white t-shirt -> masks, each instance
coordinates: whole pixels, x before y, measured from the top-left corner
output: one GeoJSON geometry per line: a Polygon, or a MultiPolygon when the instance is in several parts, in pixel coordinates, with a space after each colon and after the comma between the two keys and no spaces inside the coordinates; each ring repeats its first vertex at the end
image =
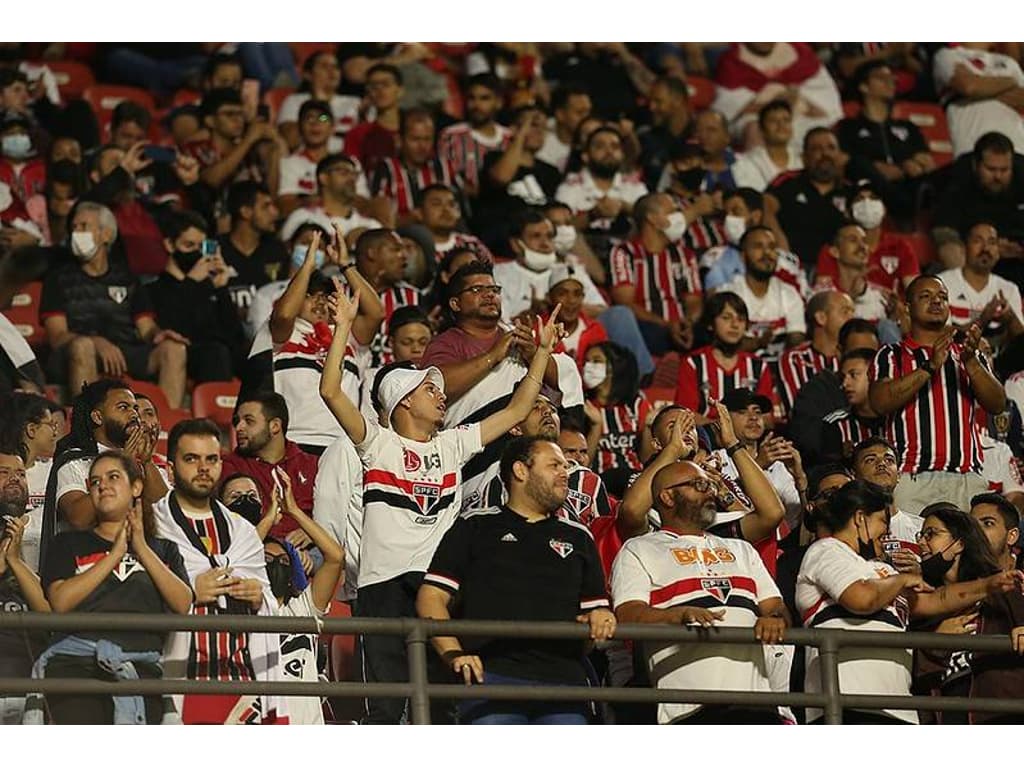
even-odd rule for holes
{"type": "MultiPolygon", "coordinates": [[[[287,682],[318,682],[317,650],[319,642],[318,636],[309,634],[281,634],[280,639],[281,656],[279,662],[283,680],[287,682]]],[[[306,697],[288,696],[287,701],[289,723],[299,725],[324,725],[321,698],[314,696],[306,697]]],[[[311,595],[311,587],[307,586],[303,592],[289,600],[286,604],[277,606],[277,615],[289,617],[321,617],[326,613],[316,608],[311,595]]]]}
{"type": "Polygon", "coordinates": [[[363,524],[360,551],[359,586],[366,586],[382,582],[410,572],[426,572],[437,546],[460,512],[462,491],[462,466],[473,456],[482,450],[480,426],[476,424],[441,431],[429,442],[419,442],[402,437],[396,432],[364,419],[367,435],[355,448],[365,469],[363,491],[363,524]]]}
{"type": "Polygon", "coordinates": [[[327,447],[319,459],[317,475],[314,487],[313,518],[333,536],[335,540],[343,543],[345,559],[345,579],[338,593],[339,600],[350,600],[355,598],[358,585],[359,561],[363,511],[362,503],[363,487],[363,467],[348,436],[344,435],[327,447]]]}
{"type": "Polygon", "coordinates": [[[632,206],[642,196],[648,193],[648,189],[637,174],[616,173],[608,190],[602,190],[597,186],[588,168],[576,173],[570,174],[556,190],[556,199],[570,207],[575,214],[592,210],[602,197],[618,199],[632,206]]]}
{"type": "MultiPolygon", "coordinates": [[[[869,616],[857,615],[842,607],[837,600],[846,589],[858,581],[881,579],[897,573],[890,565],[879,561],[867,561],[838,539],[830,537],[815,541],[807,550],[797,579],[795,597],[804,625],[810,628],[832,628],[856,631],[902,632],[906,630],[909,614],[908,602],[901,596],[888,606],[869,616]]],[[[841,692],[902,696],[910,696],[912,653],[905,649],[860,649],[844,648],[839,652],[839,680],[841,692]]],[[[805,690],[809,693],[821,693],[820,662],[817,648],[807,647],[805,690]]],[[[917,724],[918,718],[915,710],[883,710],[890,717],[917,724]]],[[[821,709],[807,709],[808,722],[821,717],[821,709]]]]}
{"type": "Polygon", "coordinates": [[[767,149],[762,145],[737,155],[731,169],[732,175],[737,188],[747,187],[763,192],[772,181],[779,175],[788,171],[801,170],[803,166],[800,151],[792,147],[788,147],[787,163],[785,168],[779,169],[769,155],[767,149]]]}
{"type": "MultiPolygon", "coordinates": [[[[986,286],[978,292],[965,279],[962,268],[955,268],[941,272],[938,276],[946,285],[949,294],[950,322],[961,325],[977,320],[988,303],[1001,293],[1019,320],[1024,320],[1024,311],[1020,289],[1010,281],[996,274],[990,274],[986,286]]],[[[988,330],[998,330],[999,324],[993,324],[988,330]]]]}
{"type": "MultiPolygon", "coordinates": [[[[333,233],[333,225],[337,225],[346,236],[352,231],[360,228],[375,229],[383,226],[377,219],[361,215],[353,206],[348,217],[334,216],[329,216],[322,207],[301,207],[296,209],[286,218],[279,235],[280,239],[285,242],[289,241],[302,224],[311,222],[319,225],[333,233]]],[[[365,175],[361,173],[360,178],[362,184],[365,179],[365,175]]],[[[363,195],[362,191],[357,187],[357,193],[363,195]]],[[[366,197],[370,197],[367,189],[366,197]]]]}
{"type": "Polygon", "coordinates": [[[46,489],[52,465],[52,459],[37,459],[33,465],[26,473],[29,494],[27,512],[29,516],[29,521],[23,533],[21,552],[23,561],[35,572],[39,574],[39,556],[43,511],[46,489]]]}
{"type": "MultiPolygon", "coordinates": [[[[768,467],[765,473],[786,509],[786,520],[798,520],[801,508],[802,509],[800,500],[793,476],[783,462],[777,461],[768,467]]],[[[739,484],[739,473],[731,457],[727,455],[723,448],[713,452],[720,457],[723,476],[739,484]]]]}
{"type": "MultiPolygon", "coordinates": [[[[331,153],[343,151],[344,143],[344,135],[359,122],[360,99],[353,96],[337,94],[330,97],[329,103],[335,122],[335,132],[328,142],[328,148],[331,153]]],[[[278,125],[287,122],[297,122],[301,106],[313,96],[309,93],[302,92],[289,95],[282,103],[278,112],[277,121],[278,125]]]]}
{"type": "Polygon", "coordinates": [[[983,466],[982,475],[988,483],[990,489],[1003,494],[1012,493],[1024,493],[1024,486],[1011,449],[1008,444],[989,436],[986,430],[981,430],[981,443],[983,451],[983,466]]]}
{"type": "MultiPolygon", "coordinates": [[[[1013,108],[993,97],[964,103],[950,103],[946,110],[954,157],[973,150],[975,142],[984,134],[991,131],[997,131],[1007,136],[1013,142],[1016,153],[1024,152],[1024,125],[1020,114],[1013,108]]],[[[966,67],[976,76],[989,77],[1009,77],[1015,79],[1017,87],[1024,86],[1024,75],[1018,63],[1011,57],[1004,54],[960,47],[956,48],[944,48],[936,53],[933,64],[934,78],[940,94],[947,89],[958,65],[966,67]]]]}
{"type": "Polygon", "coordinates": [[[1013,400],[1022,414],[1024,414],[1024,371],[1020,371],[1009,376],[1006,381],[1004,386],[1007,397],[1013,400]]]}
{"type": "MultiPolygon", "coordinates": [[[[318,194],[318,184],[316,174],[317,162],[311,159],[305,152],[301,150],[279,160],[279,183],[278,194],[311,195],[318,194]]],[[[363,197],[369,197],[369,188],[365,173],[358,160],[353,158],[356,164],[358,174],[356,186],[356,194],[363,197]]],[[[286,240],[291,237],[282,234],[282,239],[286,240]]]]}
{"type": "MultiPolygon", "coordinates": [[[[638,601],[659,609],[688,605],[725,610],[721,626],[753,627],[759,615],[759,603],[781,595],[754,548],[744,540],[722,538],[712,535],[682,535],[663,529],[627,541],[613,563],[611,579],[612,600],[616,608],[630,601],[638,601]]],[[[708,643],[661,643],[648,645],[651,679],[660,688],[707,690],[770,691],[764,650],[758,645],[715,645],[708,643]]],[[[701,704],[661,703],[658,712],[658,723],[667,723],[690,715],[700,709],[701,704]]]]}
{"type": "Polygon", "coordinates": [[[758,337],[767,329],[771,329],[775,340],[769,344],[764,353],[768,356],[776,356],[784,349],[784,335],[791,333],[806,333],[805,312],[804,302],[796,289],[774,276],[769,281],[767,293],[762,297],[757,297],[748,286],[745,275],[740,275],[721,287],[719,291],[732,291],[741,297],[746,305],[750,321],[747,336],[758,337]]]}
{"type": "Polygon", "coordinates": [[[560,172],[564,173],[571,153],[572,148],[570,144],[563,143],[558,137],[552,124],[546,134],[544,143],[540,150],[534,154],[536,158],[557,168],[560,172]]]}
{"type": "MultiPolygon", "coordinates": [[[[543,300],[548,295],[551,269],[540,272],[533,271],[516,261],[506,261],[494,263],[494,280],[502,289],[502,317],[507,322],[511,322],[514,317],[529,309],[533,298],[543,300]]],[[[583,267],[574,265],[573,279],[580,281],[584,291],[583,303],[588,306],[593,305],[606,307],[607,303],[583,267]]]]}

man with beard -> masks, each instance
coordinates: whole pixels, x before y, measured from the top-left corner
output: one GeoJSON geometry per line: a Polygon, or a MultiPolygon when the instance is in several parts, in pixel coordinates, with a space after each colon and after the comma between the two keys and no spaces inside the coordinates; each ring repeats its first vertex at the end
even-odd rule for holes
{"type": "Polygon", "coordinates": [[[965,333],[949,325],[949,295],[944,281],[932,276],[920,276],[906,289],[910,310],[910,333],[901,343],[886,345],[878,352],[869,374],[872,381],[869,393],[872,409],[887,417],[886,437],[901,450],[900,471],[904,475],[894,494],[897,505],[913,515],[937,499],[946,500],[966,509],[972,496],[987,489],[981,474],[983,457],[979,433],[974,423],[976,410],[979,406],[992,415],[1004,411],[1007,402],[1003,386],[990,372],[988,360],[977,351],[982,329],[972,323],[965,333]]]}
{"type": "Polygon", "coordinates": [[[754,226],[746,230],[739,244],[745,267],[744,273],[722,286],[722,290],[733,292],[741,298],[748,310],[750,322],[743,347],[744,351],[757,352],[772,360],[785,348],[795,347],[806,339],[805,309],[803,299],[795,288],[777,276],[778,254],[775,235],[767,226],[754,226]]]}
{"type": "MultiPolygon", "coordinates": [[[[517,437],[508,444],[502,455],[500,476],[508,492],[508,504],[458,520],[442,538],[417,594],[416,609],[421,619],[450,620],[450,603],[457,594],[460,599],[460,617],[469,620],[576,621],[588,624],[592,640],[607,640],[614,635],[616,620],[609,610],[600,558],[590,534],[581,526],[557,517],[567,498],[569,465],[556,443],[543,437],[517,437]]],[[[434,649],[454,675],[469,685],[583,685],[587,681],[582,659],[584,649],[578,640],[473,639],[464,644],[456,637],[433,637],[434,649]]],[[[476,724],[586,724],[582,703],[550,701],[520,702],[486,700],[486,686],[479,700],[469,700],[460,706],[460,722],[476,724]]]]}
{"type": "MultiPolygon", "coordinates": [[[[193,419],[178,422],[168,435],[168,457],[172,464],[175,489],[153,505],[156,534],[175,543],[182,557],[194,595],[194,615],[239,614],[273,615],[276,602],[268,581],[263,546],[253,526],[239,516],[231,513],[214,497],[222,469],[218,428],[209,420],[193,419]]],[[[201,680],[280,680],[278,634],[190,631],[174,633],[169,639],[163,658],[165,677],[201,680]]],[[[279,723],[281,712],[274,697],[230,694],[222,695],[174,695],[173,700],[184,724],[279,723]]]]}
{"type": "Polygon", "coordinates": [[[438,142],[438,155],[447,160],[452,170],[462,181],[462,186],[468,196],[475,197],[480,187],[480,177],[486,155],[490,152],[504,149],[509,139],[509,130],[497,122],[496,117],[502,106],[501,83],[493,73],[482,73],[469,78],[466,88],[466,121],[457,123],[446,128],[441,132],[438,142]]]}
{"type": "MultiPolygon", "coordinates": [[[[298,208],[288,216],[281,228],[280,239],[286,242],[291,241],[303,224],[313,222],[322,225],[328,222],[339,229],[347,237],[354,232],[381,227],[381,222],[359,211],[360,196],[369,196],[369,187],[358,161],[345,154],[336,153],[327,155],[316,164],[316,179],[320,204],[298,208]]],[[[298,263],[291,266],[297,269],[298,263]]]]}
{"type": "MultiPolygon", "coordinates": [[[[291,482],[291,491],[299,508],[306,514],[313,514],[313,492],[317,474],[318,457],[304,451],[295,443],[286,439],[289,422],[288,406],[283,397],[276,392],[264,391],[238,398],[233,419],[237,448],[224,457],[222,471],[224,478],[239,474],[251,476],[257,482],[264,514],[281,491],[282,484],[281,475],[287,475],[291,482]]],[[[312,546],[310,539],[303,533],[295,519],[286,515],[270,530],[273,536],[285,539],[299,549],[305,550],[312,546]]]]}
{"type": "MultiPolygon", "coordinates": [[[[897,453],[891,444],[882,437],[869,437],[854,447],[850,463],[854,471],[854,479],[871,482],[893,495],[901,479],[897,471],[897,453]]],[[[901,511],[894,499],[889,508],[889,536],[882,542],[888,558],[900,572],[920,572],[920,551],[917,538],[923,522],[921,517],[901,511]]]]}
{"type": "Polygon", "coordinates": [[[839,146],[835,134],[829,128],[815,128],[807,133],[803,142],[803,172],[782,175],[770,185],[765,193],[766,217],[769,222],[776,222],[775,228],[781,247],[797,254],[805,268],[813,265],[821,248],[830,242],[835,232],[845,219],[846,200],[851,190],[843,180],[843,174],[839,164],[839,146]]]}
{"type": "MultiPolygon", "coordinates": [[[[707,533],[716,520],[716,484],[697,463],[679,460],[659,469],[651,484],[655,508],[661,517],[662,529],[628,540],[613,563],[611,582],[613,602],[618,620],[624,623],[751,627],[763,644],[779,644],[789,623],[780,593],[753,546],[742,540],[707,533]]],[[[658,688],[718,690],[771,691],[764,649],[756,646],[656,643],[644,648],[652,681],[658,688]]],[[[666,703],[658,705],[658,723],[683,722],[698,724],[731,723],[780,723],[779,714],[772,708],[666,703]]],[[[744,451],[738,442],[726,449],[744,451]]]]}

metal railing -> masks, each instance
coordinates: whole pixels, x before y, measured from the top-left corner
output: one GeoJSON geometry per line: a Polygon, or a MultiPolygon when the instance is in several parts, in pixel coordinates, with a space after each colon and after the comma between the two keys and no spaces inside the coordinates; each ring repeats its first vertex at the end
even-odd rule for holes
{"type": "MultiPolygon", "coordinates": [[[[325,696],[341,698],[388,697],[409,698],[412,722],[430,724],[430,699],[482,699],[481,687],[427,682],[428,639],[436,635],[536,639],[587,639],[589,627],[571,623],[355,618],[334,618],[104,613],[0,613],[0,631],[98,632],[107,631],[171,632],[180,631],[270,632],[296,634],[359,634],[404,636],[409,660],[409,683],[214,681],[171,679],[119,681],[50,678],[41,680],[0,678],[0,694],[21,695],[32,693],[99,695],[224,694],[265,694],[287,696],[325,696]]],[[[793,628],[786,632],[784,644],[815,647],[820,652],[821,693],[792,693],[599,687],[486,685],[486,698],[494,700],[545,700],[626,703],[676,703],[809,707],[823,709],[826,724],[840,724],[844,708],[1024,714],[1024,699],[1013,699],[845,694],[839,690],[838,657],[841,648],[961,650],[1004,653],[1012,651],[1008,636],[979,636],[793,628]]],[[[709,630],[683,626],[624,624],[617,627],[616,639],[668,642],[711,642],[717,644],[756,644],[752,628],[719,627],[709,630]]]]}

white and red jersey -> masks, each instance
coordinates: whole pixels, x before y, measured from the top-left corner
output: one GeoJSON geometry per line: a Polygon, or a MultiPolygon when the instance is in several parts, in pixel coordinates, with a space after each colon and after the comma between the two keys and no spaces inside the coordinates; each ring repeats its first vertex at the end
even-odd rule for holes
{"type": "Polygon", "coordinates": [[[470,233],[453,232],[447,240],[441,243],[435,243],[435,258],[439,263],[449,251],[458,248],[467,248],[476,252],[479,260],[494,263],[494,257],[488,247],[476,236],[470,233]]]}
{"type": "MultiPolygon", "coordinates": [[[[579,172],[568,174],[556,191],[556,199],[570,207],[574,215],[591,211],[600,199],[607,197],[620,200],[631,206],[649,190],[642,180],[639,172],[624,174],[618,171],[614,176],[610,187],[606,190],[599,187],[588,169],[585,168],[579,172]]],[[[609,229],[613,219],[603,218],[590,221],[591,229],[609,229]]]]}
{"type": "Polygon", "coordinates": [[[495,124],[495,136],[485,136],[466,122],[459,122],[442,130],[438,139],[438,155],[446,160],[454,173],[464,181],[465,185],[472,189],[480,189],[480,175],[486,155],[492,151],[504,151],[510,142],[510,130],[504,126],[495,124]]]}
{"type": "Polygon", "coordinates": [[[778,361],[780,386],[783,408],[787,414],[791,411],[797,395],[802,386],[823,370],[839,371],[838,357],[825,355],[814,348],[809,341],[799,346],[783,352],[778,361]]]}
{"type": "Polygon", "coordinates": [[[1007,443],[992,437],[983,431],[980,436],[983,453],[983,476],[986,480],[990,491],[1004,494],[1013,493],[1024,493],[1024,484],[1019,467],[1010,447],[1007,443]]]}
{"type": "Polygon", "coordinates": [[[852,455],[854,447],[869,437],[876,436],[885,437],[885,418],[868,419],[859,416],[848,407],[831,412],[823,417],[823,432],[822,447],[825,455],[830,460],[848,460],[852,455]]]}
{"type": "Polygon", "coordinates": [[[635,303],[652,313],[670,321],[682,319],[685,315],[684,299],[689,295],[701,295],[702,289],[696,256],[679,241],[670,244],[659,253],[650,253],[639,238],[621,243],[613,248],[610,254],[611,284],[612,289],[624,285],[634,286],[636,293],[635,303]]]}
{"type": "MultiPolygon", "coordinates": [[[[881,288],[868,281],[861,293],[857,295],[847,292],[854,304],[854,317],[874,322],[887,317],[886,300],[886,295],[881,288]]],[[[836,278],[819,274],[816,278],[813,288],[814,293],[825,291],[843,291],[836,278]]]]}
{"type": "Polygon", "coordinates": [[[279,176],[278,195],[294,195],[313,196],[318,193],[318,183],[316,175],[316,161],[303,149],[279,160],[279,176]]]}
{"type": "MultiPolygon", "coordinates": [[[[958,326],[977,321],[987,304],[1001,294],[1019,320],[1024,321],[1024,308],[1019,287],[999,275],[990,274],[986,286],[978,292],[965,280],[962,267],[941,272],[938,276],[945,284],[949,295],[950,321],[958,326]]],[[[988,333],[998,332],[1002,326],[997,322],[993,322],[984,331],[988,333]]]]}
{"type": "MultiPolygon", "coordinates": [[[[664,529],[627,540],[613,562],[611,580],[612,599],[616,609],[628,602],[640,602],[657,609],[687,606],[724,611],[724,619],[717,626],[752,627],[760,615],[760,603],[780,596],[780,592],[751,544],[741,540],[721,538],[712,534],[683,535],[664,529]]],[[[712,690],[770,691],[764,651],[757,645],[715,645],[711,643],[664,643],[651,646],[649,662],[652,681],[660,688],[712,690]]],[[[697,711],[701,705],[663,702],[659,707],[658,723],[666,723],[683,718],[697,711]]]]}
{"type": "MultiPolygon", "coordinates": [[[[901,472],[911,474],[933,471],[966,473],[982,471],[982,451],[975,413],[978,404],[961,358],[963,346],[953,342],[943,368],[936,372],[905,407],[888,415],[886,423],[886,439],[900,451],[901,472]]],[[[873,382],[900,378],[917,370],[932,357],[931,347],[921,346],[908,336],[899,344],[886,345],[879,350],[869,370],[869,377],[873,382]]],[[[987,368],[988,364],[983,354],[977,356],[978,361],[987,368]]]]}
{"type": "Polygon", "coordinates": [[[758,337],[768,330],[772,332],[773,340],[763,352],[765,356],[771,358],[783,351],[786,333],[806,333],[805,310],[804,302],[797,289],[775,276],[770,278],[765,296],[756,296],[748,285],[745,275],[739,275],[719,290],[733,292],[742,298],[747,308],[750,324],[746,335],[752,338],[758,337]]]}
{"type": "Polygon", "coordinates": [[[365,440],[354,446],[364,467],[363,488],[363,525],[361,533],[359,583],[360,587],[382,582],[410,572],[426,572],[438,543],[460,514],[462,491],[462,466],[482,449],[479,423],[438,432],[430,442],[420,442],[405,438],[369,419],[364,419],[366,430],[365,440]]]}
{"type": "MultiPolygon", "coordinates": [[[[361,101],[358,97],[347,95],[333,94],[328,102],[335,122],[334,135],[328,140],[328,150],[333,153],[342,151],[344,144],[344,135],[359,122],[359,113],[361,101]]],[[[288,122],[298,122],[300,108],[307,101],[312,98],[312,94],[308,92],[298,92],[287,96],[280,106],[277,115],[277,125],[288,122]]]]}
{"type": "MultiPolygon", "coordinates": [[[[796,585],[795,599],[804,627],[864,631],[904,632],[909,620],[909,606],[905,597],[899,596],[889,605],[870,615],[855,614],[841,605],[839,600],[845,590],[857,582],[886,578],[897,573],[893,567],[880,561],[866,561],[844,543],[833,537],[816,540],[810,545],[802,562],[796,585]]],[[[839,654],[839,688],[845,693],[910,696],[912,653],[904,649],[862,649],[839,654]]],[[[822,691],[818,649],[807,647],[805,689],[809,694],[822,691]]],[[[883,710],[891,717],[913,723],[919,722],[915,710],[883,710]]],[[[822,711],[808,709],[808,722],[817,719],[822,711]]]]}
{"type": "Polygon", "coordinates": [[[720,365],[713,354],[713,347],[707,346],[693,352],[682,360],[679,369],[675,402],[703,416],[710,418],[712,410],[708,403],[709,398],[720,401],[735,389],[749,389],[776,402],[778,398],[770,368],[766,361],[750,353],[739,351],[733,369],[727,369],[720,365]]]}
{"type": "MultiPolygon", "coordinates": [[[[865,278],[869,285],[903,295],[903,281],[921,274],[917,256],[903,236],[882,232],[879,242],[869,257],[865,278]]],[[[824,244],[819,252],[816,267],[816,290],[820,290],[817,286],[821,284],[831,287],[838,284],[839,272],[838,260],[830,244],[824,244]]]]}
{"type": "Polygon", "coordinates": [[[434,157],[418,168],[409,168],[397,156],[380,159],[371,176],[370,188],[373,196],[382,195],[397,203],[397,216],[402,217],[411,213],[417,206],[420,191],[433,184],[441,184],[455,189],[455,177],[447,161],[434,157]]]}

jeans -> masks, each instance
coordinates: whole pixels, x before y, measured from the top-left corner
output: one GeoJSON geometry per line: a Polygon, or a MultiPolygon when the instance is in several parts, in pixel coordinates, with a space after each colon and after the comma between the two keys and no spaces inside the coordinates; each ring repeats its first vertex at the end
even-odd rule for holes
{"type": "Polygon", "coordinates": [[[637,360],[638,372],[641,378],[653,373],[655,366],[633,311],[627,307],[619,305],[609,307],[597,317],[598,322],[604,327],[610,340],[632,351],[637,360]]]}
{"type": "Polygon", "coordinates": [[[138,86],[158,94],[164,95],[172,93],[182,87],[190,75],[198,75],[205,64],[206,57],[200,55],[171,60],[158,60],[128,48],[119,48],[111,52],[107,60],[107,67],[110,78],[116,82],[138,86]]]}
{"type": "MultiPolygon", "coordinates": [[[[458,707],[460,723],[476,725],[587,725],[587,720],[583,712],[583,704],[579,702],[535,701],[524,702],[510,701],[491,701],[484,699],[464,700],[458,707]]],[[[542,682],[484,672],[484,685],[514,685],[529,686],[546,684],[542,682]]]]}
{"type": "Polygon", "coordinates": [[[246,75],[259,80],[262,92],[273,88],[279,76],[284,73],[296,86],[300,80],[290,48],[287,43],[239,43],[238,54],[242,61],[246,75]]]}

